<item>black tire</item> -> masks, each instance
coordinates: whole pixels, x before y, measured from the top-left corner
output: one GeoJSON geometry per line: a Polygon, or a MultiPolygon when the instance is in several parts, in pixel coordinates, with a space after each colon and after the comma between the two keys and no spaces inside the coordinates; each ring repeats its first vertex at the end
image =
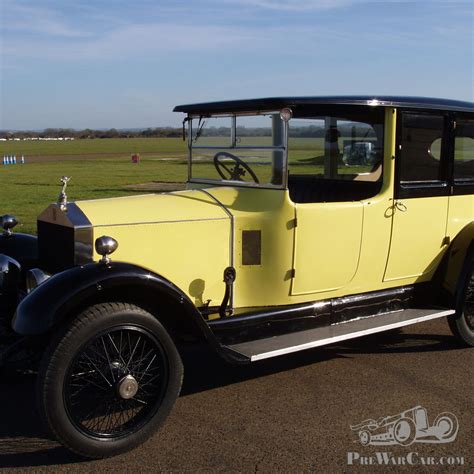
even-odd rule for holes
{"type": "Polygon", "coordinates": [[[473,347],[474,345],[474,269],[471,269],[461,303],[456,313],[448,318],[448,322],[451,330],[455,336],[461,339],[466,345],[473,347]]]}
{"type": "Polygon", "coordinates": [[[139,307],[124,303],[106,303],[93,306],[83,312],[54,338],[45,353],[39,370],[37,386],[39,411],[46,425],[59,442],[75,453],[88,458],[103,458],[119,454],[132,449],[145,441],[157,431],[169,414],[180,392],[183,374],[183,366],[178,351],[166,330],[154,316],[139,307]]]}

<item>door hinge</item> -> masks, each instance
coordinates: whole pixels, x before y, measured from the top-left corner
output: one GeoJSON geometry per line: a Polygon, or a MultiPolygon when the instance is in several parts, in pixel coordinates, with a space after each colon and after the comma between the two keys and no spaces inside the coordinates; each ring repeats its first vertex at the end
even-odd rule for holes
{"type": "Polygon", "coordinates": [[[295,278],[295,273],[296,273],[295,269],[291,269],[290,272],[290,276],[291,278],[295,278]]]}

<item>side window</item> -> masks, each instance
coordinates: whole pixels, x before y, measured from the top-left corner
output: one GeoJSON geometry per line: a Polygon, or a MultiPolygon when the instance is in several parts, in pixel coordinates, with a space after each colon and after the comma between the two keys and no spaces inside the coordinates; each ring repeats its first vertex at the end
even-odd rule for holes
{"type": "Polygon", "coordinates": [[[405,113],[402,118],[402,125],[400,146],[400,170],[399,177],[401,184],[438,182],[444,180],[441,164],[441,151],[443,147],[444,117],[440,115],[429,115],[405,113]]]}
{"type": "Polygon", "coordinates": [[[370,112],[342,115],[328,113],[324,115],[292,118],[289,125],[289,170],[288,185],[291,199],[297,203],[330,202],[339,202],[361,200],[374,196],[380,191],[382,182],[383,148],[383,115],[370,112]]]}
{"type": "Polygon", "coordinates": [[[445,141],[445,126],[446,120],[443,115],[433,114],[411,113],[405,112],[402,116],[399,138],[398,168],[398,193],[400,197],[419,197],[437,195],[445,195],[448,191],[445,161],[444,157],[445,141]]]}
{"type": "Polygon", "coordinates": [[[455,133],[454,162],[454,185],[474,184],[474,119],[457,119],[455,133]]]}

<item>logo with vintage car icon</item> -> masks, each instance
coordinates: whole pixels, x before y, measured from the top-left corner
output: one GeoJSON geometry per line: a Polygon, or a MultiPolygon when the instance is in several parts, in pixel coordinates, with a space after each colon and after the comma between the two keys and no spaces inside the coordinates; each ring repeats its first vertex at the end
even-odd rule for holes
{"type": "Polygon", "coordinates": [[[428,443],[437,444],[453,442],[456,438],[459,428],[459,424],[457,418],[454,414],[447,412],[440,413],[434,420],[430,426],[427,410],[421,406],[416,407],[406,410],[396,415],[382,417],[377,420],[373,419],[367,419],[355,425],[350,425],[351,430],[357,433],[359,441],[362,445],[374,445],[378,446],[385,445],[397,445],[408,446],[414,443],[428,443]]]}

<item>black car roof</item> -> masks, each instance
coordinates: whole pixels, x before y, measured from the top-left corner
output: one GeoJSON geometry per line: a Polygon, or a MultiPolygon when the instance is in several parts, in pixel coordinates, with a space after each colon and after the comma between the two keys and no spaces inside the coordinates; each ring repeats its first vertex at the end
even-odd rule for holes
{"type": "Polygon", "coordinates": [[[241,100],[237,100],[214,102],[180,105],[174,108],[174,112],[182,112],[192,114],[206,114],[232,112],[269,111],[279,110],[284,107],[288,107],[304,105],[308,106],[313,105],[367,105],[387,107],[414,108],[453,111],[474,112],[474,103],[465,101],[438,98],[399,96],[309,96],[305,97],[277,97],[241,100]]]}

